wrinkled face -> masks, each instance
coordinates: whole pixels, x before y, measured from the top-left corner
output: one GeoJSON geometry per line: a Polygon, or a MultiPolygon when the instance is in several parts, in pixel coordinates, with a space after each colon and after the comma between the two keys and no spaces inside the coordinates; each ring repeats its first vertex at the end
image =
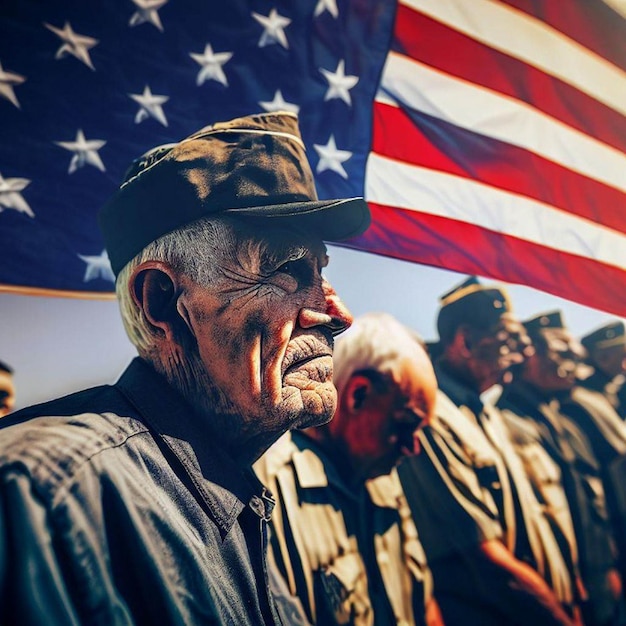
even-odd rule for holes
{"type": "Polygon", "coordinates": [[[8,414],[13,410],[15,403],[15,390],[12,375],[3,370],[0,370],[0,417],[3,417],[8,414]]]}
{"type": "Polygon", "coordinates": [[[207,288],[187,280],[184,301],[189,314],[189,323],[195,336],[199,358],[206,371],[213,411],[221,416],[226,436],[238,444],[260,435],[280,434],[291,428],[299,428],[326,423],[332,416],[336,406],[336,391],[332,382],[333,335],[346,329],[351,323],[350,315],[321,273],[328,261],[325,247],[319,238],[285,226],[259,226],[243,221],[237,225],[235,238],[224,242],[214,256],[219,275],[207,288]]]}
{"type": "Polygon", "coordinates": [[[531,383],[539,389],[551,392],[567,390],[572,388],[576,382],[576,373],[582,362],[585,353],[582,347],[569,331],[561,328],[548,328],[540,331],[543,339],[543,344],[539,346],[535,355],[528,363],[526,377],[531,383]]]}
{"type": "Polygon", "coordinates": [[[509,372],[524,361],[533,351],[530,340],[522,324],[511,315],[507,313],[502,316],[497,324],[486,333],[480,333],[470,346],[471,360],[471,365],[474,377],[483,391],[495,384],[503,382],[508,382],[507,377],[509,372]]]}
{"type": "Polygon", "coordinates": [[[596,365],[608,376],[612,378],[620,374],[626,373],[626,346],[622,345],[618,345],[599,350],[594,355],[594,360],[596,365]]]}
{"type": "Polygon", "coordinates": [[[369,378],[372,385],[362,404],[350,414],[342,417],[344,424],[338,433],[352,459],[362,467],[367,467],[367,475],[372,476],[388,472],[402,456],[412,454],[414,449],[414,436],[417,430],[427,424],[434,414],[436,391],[436,380],[433,371],[424,372],[407,359],[394,374],[380,374],[364,372],[363,375],[369,378]]]}

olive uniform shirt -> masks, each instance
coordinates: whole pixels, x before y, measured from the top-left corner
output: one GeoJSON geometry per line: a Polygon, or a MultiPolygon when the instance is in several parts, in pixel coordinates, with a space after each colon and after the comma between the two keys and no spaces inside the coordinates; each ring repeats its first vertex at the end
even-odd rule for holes
{"type": "Polygon", "coordinates": [[[365,485],[368,495],[363,504],[364,513],[361,517],[361,543],[366,561],[370,584],[370,593],[375,611],[376,623],[382,626],[393,623],[399,626],[424,625],[426,608],[433,596],[433,582],[424,551],[396,470],[389,473],[366,481],[365,485]]]}
{"type": "Polygon", "coordinates": [[[569,395],[561,400],[562,412],[579,428],[583,431],[589,441],[600,467],[614,536],[618,546],[620,555],[620,570],[624,581],[626,581],[626,424],[620,417],[606,392],[606,386],[609,380],[606,376],[596,373],[578,384],[569,395]]]}
{"type": "Polygon", "coordinates": [[[139,359],[135,359],[115,385],[98,387],[15,413],[0,423],[0,624],[63,626],[81,624],[114,626],[138,624],[259,626],[281,623],[269,587],[265,554],[267,521],[273,504],[252,472],[242,471],[228,455],[207,436],[202,421],[164,380],[139,359]]]}
{"type": "MultiPolygon", "coordinates": [[[[569,502],[576,540],[580,573],[588,599],[581,604],[586,622],[593,624],[609,623],[616,613],[618,607],[607,583],[607,573],[616,566],[616,551],[608,516],[606,497],[603,485],[600,467],[588,439],[580,428],[563,414],[558,399],[551,397],[544,397],[524,382],[517,382],[506,387],[498,403],[504,414],[520,416],[528,426],[533,426],[545,449],[560,469],[562,484],[569,502]]],[[[548,502],[553,506],[556,490],[547,485],[539,488],[548,502]]],[[[555,518],[557,511],[552,511],[549,516],[555,518]]],[[[542,470],[535,466],[535,475],[542,470]]],[[[567,533],[566,526],[560,526],[567,533]]]]}
{"type": "Polygon", "coordinates": [[[526,607],[503,589],[498,592],[498,581],[472,556],[483,542],[500,540],[514,556],[535,568],[549,583],[564,606],[570,607],[574,598],[573,582],[557,541],[527,478],[521,460],[514,450],[502,418],[495,408],[483,405],[478,396],[438,367],[439,392],[435,420],[419,434],[421,453],[399,466],[399,473],[434,579],[435,594],[445,620],[474,624],[514,624],[549,619],[540,606],[526,607]]]}
{"type": "Polygon", "coordinates": [[[388,626],[392,624],[407,625],[424,624],[425,603],[432,594],[432,583],[415,527],[395,472],[349,486],[319,444],[304,434],[293,432],[282,437],[255,465],[257,474],[276,496],[277,504],[272,521],[272,547],[275,560],[293,594],[299,597],[312,622],[321,625],[344,624],[388,626]]]}
{"type": "Polygon", "coordinates": [[[299,599],[310,621],[319,625],[346,624],[357,626],[370,626],[375,622],[368,590],[368,581],[364,563],[358,548],[357,518],[359,511],[358,493],[346,485],[318,444],[302,433],[292,431],[279,439],[253,466],[258,476],[276,498],[277,503],[272,516],[271,533],[272,556],[291,593],[299,599]]]}

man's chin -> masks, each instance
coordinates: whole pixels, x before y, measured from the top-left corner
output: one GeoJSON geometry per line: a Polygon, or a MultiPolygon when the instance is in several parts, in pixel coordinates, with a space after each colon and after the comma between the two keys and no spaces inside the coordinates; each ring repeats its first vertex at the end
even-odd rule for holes
{"type": "Polygon", "coordinates": [[[320,414],[313,415],[309,414],[301,417],[299,419],[295,420],[291,429],[294,430],[303,430],[307,428],[313,428],[322,426],[326,424],[332,420],[333,414],[319,415],[320,414]]]}
{"type": "Polygon", "coordinates": [[[337,401],[337,394],[334,386],[331,382],[321,383],[311,381],[303,390],[300,385],[296,386],[285,385],[283,389],[283,397],[281,411],[285,415],[290,415],[290,429],[301,429],[323,425],[331,420],[335,412],[337,401]]]}

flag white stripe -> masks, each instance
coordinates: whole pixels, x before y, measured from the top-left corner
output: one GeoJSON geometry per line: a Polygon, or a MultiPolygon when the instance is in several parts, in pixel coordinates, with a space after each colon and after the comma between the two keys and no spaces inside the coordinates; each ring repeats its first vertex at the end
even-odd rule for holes
{"type": "Polygon", "coordinates": [[[626,192],[626,155],[620,151],[576,130],[520,101],[461,79],[452,76],[397,53],[390,53],[387,58],[380,86],[389,97],[409,107],[478,133],[524,148],[572,170],[626,192]]]}
{"type": "Polygon", "coordinates": [[[550,248],[609,264],[626,270],[626,236],[618,232],[533,199],[491,187],[479,182],[441,172],[396,161],[371,152],[366,169],[365,194],[366,200],[379,204],[440,216],[475,225],[493,231],[512,236],[550,248]]]}
{"type": "Polygon", "coordinates": [[[564,81],[626,116],[626,72],[545,23],[501,3],[490,0],[400,0],[405,5],[428,16],[493,48],[518,59],[564,81]]]}

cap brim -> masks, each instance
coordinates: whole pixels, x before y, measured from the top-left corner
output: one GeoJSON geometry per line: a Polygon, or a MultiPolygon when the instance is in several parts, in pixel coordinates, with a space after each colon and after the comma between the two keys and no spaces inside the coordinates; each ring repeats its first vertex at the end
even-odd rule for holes
{"type": "Polygon", "coordinates": [[[322,200],[229,209],[224,212],[239,216],[290,219],[296,220],[306,228],[313,228],[324,241],[341,241],[355,237],[366,231],[371,222],[369,207],[363,198],[347,198],[349,199],[322,200]]]}

